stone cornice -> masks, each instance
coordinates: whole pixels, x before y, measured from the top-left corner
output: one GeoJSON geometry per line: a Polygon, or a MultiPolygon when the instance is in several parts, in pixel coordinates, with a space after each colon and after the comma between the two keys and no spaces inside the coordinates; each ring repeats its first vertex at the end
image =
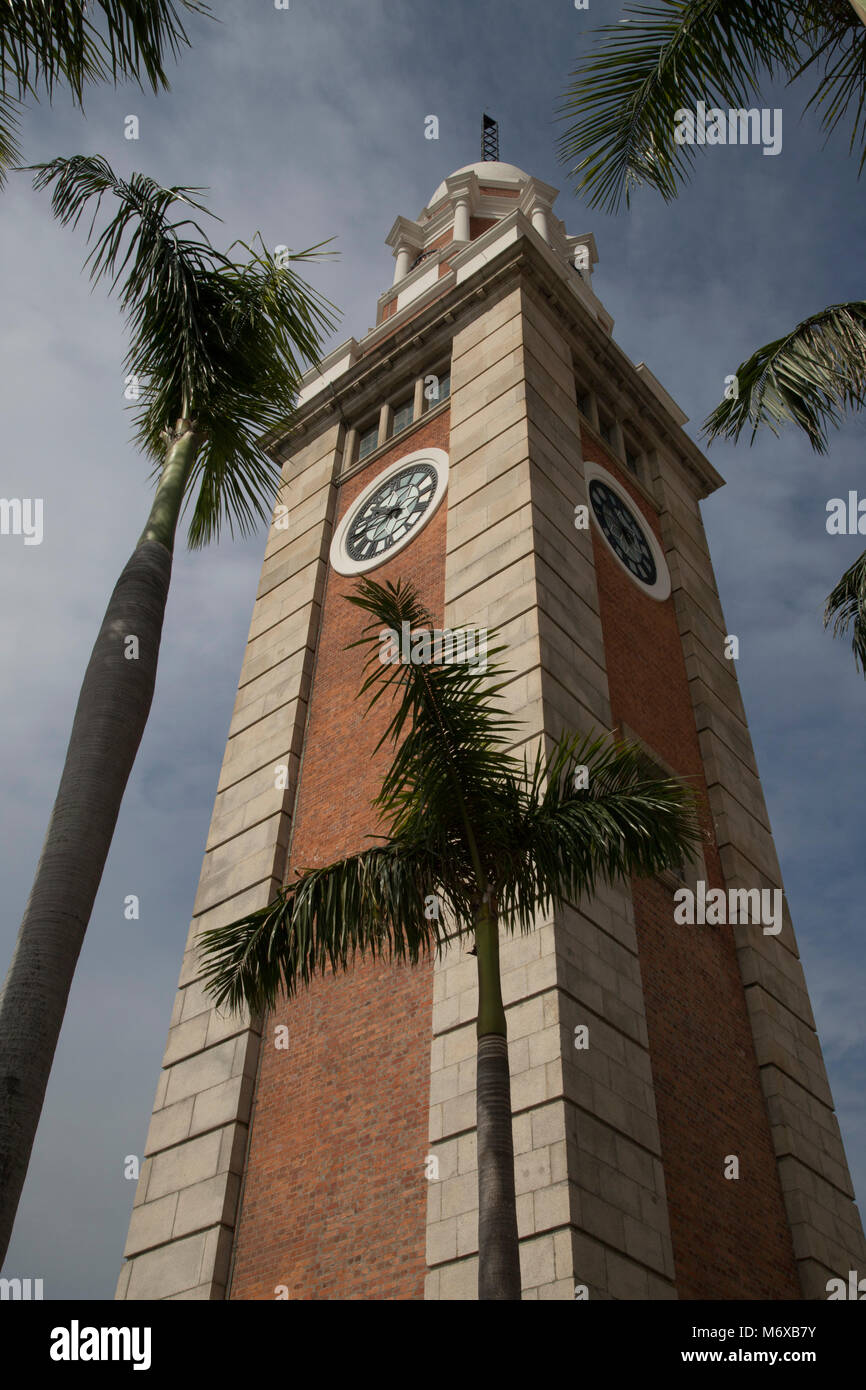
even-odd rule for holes
{"type": "Polygon", "coordinates": [[[450,325],[452,330],[464,313],[473,309],[479,300],[510,284],[526,283],[551,307],[569,332],[588,386],[610,396],[612,386],[627,395],[631,410],[650,445],[675,458],[690,473],[698,497],[708,496],[725,483],[632,362],[596,319],[591,309],[572,286],[569,266],[559,266],[550,250],[527,224],[524,233],[459,284],[452,272],[440,282],[444,290],[426,303],[417,301],[406,308],[414,311],[405,323],[395,323],[392,332],[365,350],[358,362],[300,408],[286,428],[264,437],[261,444],[275,457],[284,458],[289,439],[301,440],[333,417],[356,413],[358,397],[376,381],[379,391],[399,359],[450,325]]]}
{"type": "Polygon", "coordinates": [[[396,250],[402,242],[420,249],[424,246],[426,233],[417,222],[398,215],[385,240],[385,244],[396,250]]]}

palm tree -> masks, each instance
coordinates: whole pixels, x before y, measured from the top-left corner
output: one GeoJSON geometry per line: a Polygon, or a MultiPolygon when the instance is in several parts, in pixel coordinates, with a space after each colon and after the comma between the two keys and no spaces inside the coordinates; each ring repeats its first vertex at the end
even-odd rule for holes
{"type": "MultiPolygon", "coordinates": [[[[560,157],[591,206],[614,212],[629,204],[634,187],[647,183],[670,203],[689,178],[699,145],[675,143],[676,114],[705,100],[707,106],[741,110],[760,93],[760,80],[813,76],[817,83],[805,110],[814,110],[828,137],[847,118],[850,124],[849,149],[859,151],[859,173],[866,164],[866,8],[855,0],[666,0],[654,6],[625,6],[625,20],[598,29],[602,47],[579,61],[560,107],[561,118],[569,122],[559,142],[560,157]]],[[[866,401],[866,300],[828,306],[756,351],[736,369],[736,388],[710,413],[703,430],[709,440],[722,436],[735,440],[748,428],[753,442],[759,428],[792,424],[804,432],[815,453],[827,452],[829,427],[837,427],[845,410],[860,410],[866,401]]],[[[852,627],[855,661],[866,672],[866,551],[838,582],[827,601],[825,619],[837,635],[852,627]]]]}
{"type": "Polygon", "coordinates": [[[499,926],[530,932],[539,912],[592,892],[597,880],[654,874],[689,857],[700,836],[693,793],[676,779],[661,777],[638,747],[564,733],[545,759],[540,751],[532,764],[507,751],[516,727],[499,709],[504,672],[495,658],[504,648],[493,645],[488,672],[498,683],[465,664],[382,664],[380,632],[429,629],[431,622],[412,586],[361,580],[350,600],[373,618],[355,645],[370,648],[361,695],[371,692],[370,706],[388,696],[391,718],[378,746],[393,744],[393,760],[374,804],[386,829],[379,843],[325,867],[303,871],[268,906],[230,925],[207,931],[198,939],[206,987],[218,1005],[260,1013],[328,969],[347,970],[356,953],[416,961],[455,937],[473,934],[478,969],[477,1110],[480,1300],[513,1300],[521,1297],[506,1018],[500,986],[499,926]],[[428,911],[432,894],[442,906],[442,919],[428,911]]]}
{"type": "Polygon", "coordinates": [[[85,88],[95,82],[131,78],[156,90],[169,88],[165,68],[169,53],[174,58],[189,42],[181,18],[182,11],[209,14],[207,5],[200,0],[94,0],[68,0],[63,5],[39,0],[0,0],[0,186],[20,156],[17,138],[19,105],[29,96],[38,97],[42,92],[51,100],[56,84],[66,82],[76,105],[83,110],[85,88]]]}
{"type": "Polygon", "coordinates": [[[112,593],[81,687],[61,782],[0,1003],[0,1262],[5,1254],[35,1134],[73,974],[152,699],[177,524],[183,503],[192,504],[188,544],[197,548],[218,537],[223,523],[244,535],[269,514],[280,470],[260,449],[260,436],[291,414],[303,365],[320,357],[321,334],[334,326],[325,302],[298,277],[291,264],[317,256],[319,247],[292,254],[280,247],[279,264],[256,238],[240,264],[214,249],[196,221],[172,219],[172,209],[207,211],[189,187],[162,188],[143,174],[120,180],[102,157],[73,157],[36,166],[35,187],[53,187],[52,206],[61,223],[75,224],[95,199],[91,236],[104,197],[114,198],[117,210],[96,238],[88,258],[92,282],[108,278],[128,321],[131,341],[124,368],[141,393],[135,420],[137,442],[155,463],[156,492],[143,532],[112,593]]]}

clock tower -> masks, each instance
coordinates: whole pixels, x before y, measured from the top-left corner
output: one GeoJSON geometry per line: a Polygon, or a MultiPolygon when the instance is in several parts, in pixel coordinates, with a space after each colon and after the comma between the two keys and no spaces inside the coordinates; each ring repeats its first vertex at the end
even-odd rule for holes
{"type": "Polygon", "coordinates": [[[825,1299],[828,1280],[866,1271],[863,1237],[713,575],[699,506],[723,481],[682,428],[687,418],[644,362],[634,364],[615,342],[612,319],[593,290],[594,236],[570,234],[553,209],[557,191],[510,164],[488,158],[447,176],[414,221],[398,216],[387,238],[395,268],[368,335],[339,345],[305,379],[296,415],[266,443],[283,468],[283,486],[269,534],[118,1287],[119,1299],[474,1299],[477,1295],[475,1104],[476,965],[463,942],[417,967],[358,959],[349,975],[324,977],[262,1019],[218,1013],[201,987],[198,934],[267,904],[289,875],[360,849],[377,827],[371,804],[390,756],[376,749],[384,715],[360,701],[359,611],[346,601],[360,574],[411,581],[442,628],[499,628],[508,648],[507,710],[521,724],[518,748],[573,730],[605,729],[641,743],[657,765],[697,786],[705,809],[700,861],[657,879],[626,882],[540,918],[532,934],[502,937],[524,1299],[825,1299]],[[689,922],[677,904],[698,904],[689,922]]]}

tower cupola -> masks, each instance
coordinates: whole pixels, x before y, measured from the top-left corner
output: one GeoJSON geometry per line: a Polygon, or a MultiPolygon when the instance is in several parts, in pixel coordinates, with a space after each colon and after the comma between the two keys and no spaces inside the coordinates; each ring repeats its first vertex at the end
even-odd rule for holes
{"type": "Polygon", "coordinates": [[[466,276],[468,266],[476,261],[475,251],[494,254],[531,228],[550,249],[558,261],[567,263],[574,275],[575,293],[590,289],[593,268],[598,258],[592,234],[571,236],[553,210],[558,190],[510,163],[486,158],[463,166],[440,182],[427,204],[413,220],[399,215],[385,240],[392,249],[395,264],[392,285],[379,300],[377,326],[428,291],[453,270],[459,280],[466,276]]]}

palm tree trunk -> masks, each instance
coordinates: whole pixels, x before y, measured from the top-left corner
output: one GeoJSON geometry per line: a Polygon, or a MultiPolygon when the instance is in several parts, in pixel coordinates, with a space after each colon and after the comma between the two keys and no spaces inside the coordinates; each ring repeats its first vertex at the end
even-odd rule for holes
{"type": "Polygon", "coordinates": [[[147,526],[112,593],[81,687],[61,780],[32,889],[0,1000],[0,1266],[6,1253],[26,1173],[77,960],[110,847],[124,792],[144,730],[153,697],[162,627],[171,574],[174,533],[185,488],[200,442],[188,421],[181,421],[169,448],[147,526]]]}
{"type": "Polygon", "coordinates": [[[485,904],[476,923],[476,939],[479,993],[476,1093],[479,1219],[479,1259],[478,1300],[521,1300],[521,1285],[515,1190],[511,1103],[506,1021],[501,992],[497,919],[485,904]]]}

